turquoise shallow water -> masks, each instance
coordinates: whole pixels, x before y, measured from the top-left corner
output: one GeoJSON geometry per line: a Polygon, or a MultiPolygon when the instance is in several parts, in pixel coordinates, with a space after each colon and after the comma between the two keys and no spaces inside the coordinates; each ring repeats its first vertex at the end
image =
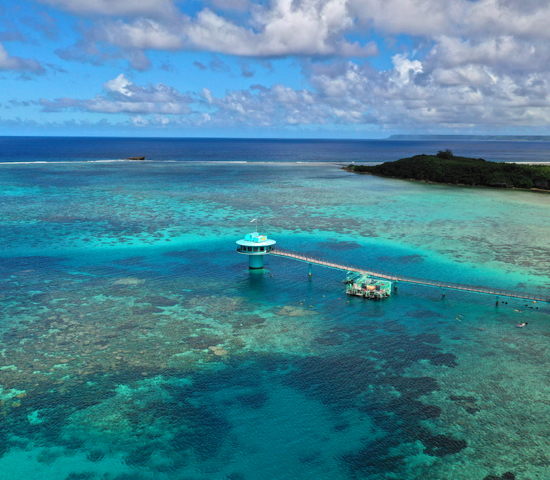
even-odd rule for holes
{"type": "Polygon", "coordinates": [[[317,267],[309,279],[306,264],[268,256],[264,272],[249,272],[246,258],[235,253],[235,241],[249,232],[251,218],[260,218],[260,230],[277,240],[279,246],[330,259],[408,275],[541,293],[548,291],[550,221],[548,195],[430,185],[348,174],[333,165],[235,164],[202,165],[149,162],[145,164],[109,163],[2,165],[0,179],[0,333],[0,469],[5,479],[310,479],[482,479],[511,472],[518,479],[550,478],[550,391],[546,369],[550,355],[549,305],[513,300],[496,306],[493,297],[447,291],[445,299],[437,289],[402,284],[390,299],[378,302],[345,297],[341,272],[317,267]],[[522,320],[530,324],[522,330],[514,327],[522,320]]]}

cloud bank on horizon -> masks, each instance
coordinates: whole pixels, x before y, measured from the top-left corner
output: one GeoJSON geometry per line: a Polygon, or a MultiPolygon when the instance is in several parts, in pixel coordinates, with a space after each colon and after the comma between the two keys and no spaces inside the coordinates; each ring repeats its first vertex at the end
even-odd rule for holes
{"type": "Polygon", "coordinates": [[[4,86],[0,95],[0,132],[21,134],[43,132],[100,133],[171,134],[284,135],[382,136],[391,133],[549,133],[550,113],[550,0],[295,0],[23,0],[17,4],[0,4],[0,75],[4,86]]]}

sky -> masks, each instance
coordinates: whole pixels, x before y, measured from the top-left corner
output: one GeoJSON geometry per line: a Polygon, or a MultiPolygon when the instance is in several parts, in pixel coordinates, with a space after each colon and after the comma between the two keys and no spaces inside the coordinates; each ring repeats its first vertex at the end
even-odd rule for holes
{"type": "Polygon", "coordinates": [[[0,0],[0,135],[47,135],[329,138],[383,138],[393,134],[550,134],[550,0],[211,0],[197,1],[155,0],[0,0]]]}

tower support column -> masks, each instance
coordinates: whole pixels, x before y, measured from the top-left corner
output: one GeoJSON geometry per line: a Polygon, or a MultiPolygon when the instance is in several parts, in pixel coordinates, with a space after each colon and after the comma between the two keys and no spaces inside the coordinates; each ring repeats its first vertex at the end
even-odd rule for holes
{"type": "Polygon", "coordinates": [[[252,269],[262,269],[264,266],[264,255],[249,255],[249,268],[252,269]]]}

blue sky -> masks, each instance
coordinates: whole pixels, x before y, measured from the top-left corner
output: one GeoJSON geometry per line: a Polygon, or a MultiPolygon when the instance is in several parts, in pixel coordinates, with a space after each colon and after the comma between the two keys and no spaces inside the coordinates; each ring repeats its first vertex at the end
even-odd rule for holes
{"type": "Polygon", "coordinates": [[[549,2],[537,0],[289,0],[219,0],[195,1],[153,0],[0,0],[0,135],[91,135],[375,138],[401,133],[550,134],[550,81],[549,2]]]}

